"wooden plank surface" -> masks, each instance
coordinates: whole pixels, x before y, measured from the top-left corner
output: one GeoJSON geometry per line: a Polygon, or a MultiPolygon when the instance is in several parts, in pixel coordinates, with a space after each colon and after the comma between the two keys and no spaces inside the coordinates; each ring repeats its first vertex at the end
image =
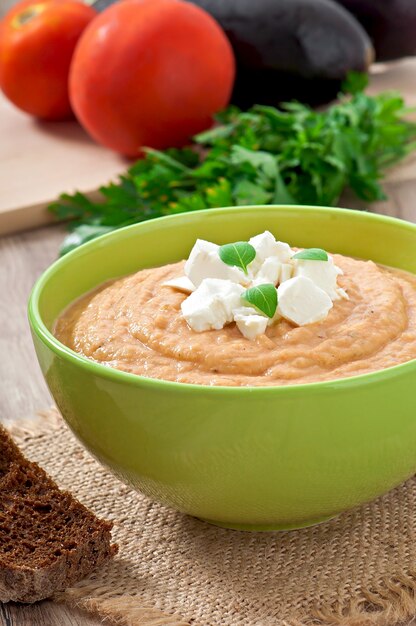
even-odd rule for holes
{"type": "Polygon", "coordinates": [[[46,601],[33,606],[13,605],[14,604],[5,605],[0,604],[0,626],[102,626],[104,622],[90,618],[87,614],[81,611],[70,609],[64,606],[60,606],[50,601],[46,601]]]}
{"type": "Polygon", "coordinates": [[[41,225],[53,220],[45,207],[63,191],[71,192],[77,189],[86,192],[92,192],[124,170],[128,162],[120,156],[94,143],[75,121],[61,122],[40,122],[21,112],[10,104],[0,92],[0,234],[8,233],[41,225]]]}
{"type": "MultiPolygon", "coordinates": [[[[31,289],[35,280],[56,257],[59,245],[65,231],[61,227],[45,228],[14,237],[0,238],[0,289],[5,289],[6,297],[0,298],[0,355],[0,420],[5,422],[35,415],[38,410],[49,407],[52,403],[51,397],[38,367],[26,317],[26,303],[31,289]]],[[[103,622],[90,618],[82,612],[68,609],[48,601],[29,607],[13,604],[0,605],[0,626],[97,626],[103,622]]]]}

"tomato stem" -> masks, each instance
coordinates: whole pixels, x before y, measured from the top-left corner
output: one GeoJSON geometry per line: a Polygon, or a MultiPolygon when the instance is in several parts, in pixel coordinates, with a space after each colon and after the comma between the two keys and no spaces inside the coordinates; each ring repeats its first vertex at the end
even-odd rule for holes
{"type": "Polygon", "coordinates": [[[19,28],[25,25],[31,21],[37,16],[45,10],[46,4],[42,3],[43,4],[35,4],[27,8],[20,13],[16,15],[12,23],[14,28],[19,28]]]}

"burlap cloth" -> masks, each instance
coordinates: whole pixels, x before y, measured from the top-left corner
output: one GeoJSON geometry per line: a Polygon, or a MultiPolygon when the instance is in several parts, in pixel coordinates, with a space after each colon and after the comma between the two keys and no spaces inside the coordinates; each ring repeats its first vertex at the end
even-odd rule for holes
{"type": "Polygon", "coordinates": [[[69,489],[84,503],[99,515],[114,522],[113,538],[120,546],[119,554],[111,563],[77,586],[58,596],[57,600],[75,604],[114,624],[150,626],[304,626],[308,625],[389,626],[410,618],[416,611],[416,479],[412,479],[382,498],[319,526],[299,531],[280,533],[247,533],[221,529],[168,509],[125,487],[85,452],[54,412],[49,412],[39,424],[14,431],[15,437],[29,458],[40,463],[63,488],[69,489]]]}

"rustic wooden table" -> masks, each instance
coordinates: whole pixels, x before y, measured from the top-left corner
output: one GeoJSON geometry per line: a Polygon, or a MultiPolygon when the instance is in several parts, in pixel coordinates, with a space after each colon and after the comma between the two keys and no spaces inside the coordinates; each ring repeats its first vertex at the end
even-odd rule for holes
{"type": "MultiPolygon", "coordinates": [[[[26,303],[31,288],[35,280],[46,267],[56,258],[59,244],[63,236],[63,227],[53,226],[0,239],[0,293],[4,294],[0,302],[0,385],[0,420],[15,420],[33,415],[51,404],[51,399],[39,370],[34,352],[26,318],[26,303]]],[[[15,605],[0,605],[0,626],[94,626],[100,623],[83,614],[49,602],[44,602],[31,607],[15,605]]],[[[386,214],[416,222],[416,167],[410,167],[397,173],[386,186],[389,201],[377,205],[374,210],[386,214]]]]}
{"type": "MultiPolygon", "coordinates": [[[[35,415],[40,409],[51,406],[52,401],[37,364],[26,317],[26,304],[30,290],[36,278],[56,257],[59,244],[65,231],[60,227],[50,227],[0,239],[0,287],[4,295],[0,302],[0,388],[0,421],[17,420],[22,417],[35,415]]],[[[97,626],[103,622],[91,619],[84,613],[68,609],[50,602],[42,602],[32,607],[14,604],[0,604],[0,626],[97,626]]]]}

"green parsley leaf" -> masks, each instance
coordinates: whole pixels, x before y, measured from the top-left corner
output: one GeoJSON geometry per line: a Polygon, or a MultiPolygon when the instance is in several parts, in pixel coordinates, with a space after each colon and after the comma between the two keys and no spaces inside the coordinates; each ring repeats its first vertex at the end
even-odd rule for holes
{"type": "Polygon", "coordinates": [[[311,260],[320,261],[328,261],[328,255],[326,251],[322,249],[318,248],[311,248],[309,249],[305,249],[293,255],[293,259],[311,260]]]}
{"type": "Polygon", "coordinates": [[[260,311],[272,319],[275,314],[278,303],[278,295],[276,287],[272,284],[267,283],[254,287],[248,289],[240,296],[249,303],[256,307],[260,311]]]}
{"type": "Polygon", "coordinates": [[[240,180],[234,187],[233,192],[235,203],[240,206],[249,205],[259,205],[268,204],[271,198],[271,194],[266,191],[261,185],[253,183],[248,180],[240,180]]]}
{"type": "Polygon", "coordinates": [[[97,201],[78,192],[72,195],[64,194],[49,207],[58,219],[69,221],[70,239],[64,243],[61,254],[104,232],[127,225],[167,215],[225,206],[273,204],[294,204],[336,206],[342,193],[349,189],[360,199],[368,203],[385,198],[381,184],[385,171],[416,149],[416,124],[407,119],[408,110],[400,94],[391,92],[370,96],[363,92],[367,78],[361,74],[350,74],[337,103],[324,110],[316,111],[298,102],[283,104],[278,108],[258,105],[243,113],[234,106],[219,113],[217,126],[196,136],[189,148],[163,150],[145,149],[145,156],[134,164],[118,180],[101,188],[97,201]]]}
{"type": "Polygon", "coordinates": [[[369,82],[367,74],[355,71],[350,71],[342,85],[342,91],[345,93],[355,94],[364,91],[367,87],[369,82]]]}
{"type": "Polygon", "coordinates": [[[219,255],[221,260],[226,264],[230,266],[235,266],[241,268],[247,276],[247,267],[254,259],[256,255],[256,251],[254,247],[247,242],[241,241],[224,245],[219,248],[219,255]]]}

